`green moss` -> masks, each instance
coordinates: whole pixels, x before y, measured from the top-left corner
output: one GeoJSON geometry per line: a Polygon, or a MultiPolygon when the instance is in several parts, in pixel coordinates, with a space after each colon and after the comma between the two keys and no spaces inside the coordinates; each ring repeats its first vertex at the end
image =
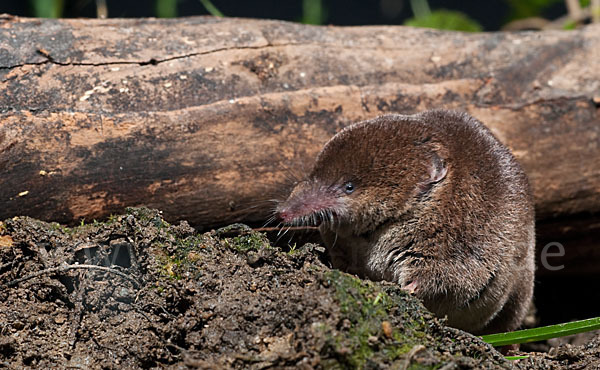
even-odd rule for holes
{"type": "MultiPolygon", "coordinates": [[[[121,222],[124,216],[110,215],[106,220],[102,222],[95,219],[91,222],[86,223],[84,218],[80,220],[79,224],[70,228],[65,226],[58,225],[58,226],[62,232],[68,235],[74,235],[88,232],[99,229],[103,227],[112,225],[121,222]]],[[[134,210],[131,207],[130,210],[134,210]]]]}
{"type": "Polygon", "coordinates": [[[184,279],[184,275],[191,276],[198,274],[200,269],[199,261],[203,259],[205,254],[210,251],[209,241],[202,235],[193,235],[182,238],[171,232],[166,233],[174,242],[173,252],[170,255],[164,243],[156,243],[156,246],[164,252],[159,258],[161,275],[169,279],[178,280],[184,279]]]}
{"type": "Polygon", "coordinates": [[[181,280],[183,277],[181,273],[182,266],[185,264],[185,261],[179,258],[166,255],[160,258],[161,275],[166,278],[173,280],[181,280]]]}
{"type": "Polygon", "coordinates": [[[70,228],[66,226],[64,226],[56,222],[51,222],[49,225],[49,230],[63,233],[67,235],[73,235],[75,232],[75,228],[70,228]]]}
{"type": "Polygon", "coordinates": [[[238,251],[242,252],[246,252],[251,250],[255,250],[257,251],[264,248],[268,249],[272,248],[268,240],[264,234],[257,232],[252,231],[249,233],[234,237],[230,239],[225,239],[225,243],[230,247],[238,251]]]}
{"type": "Polygon", "coordinates": [[[161,215],[160,211],[143,207],[136,208],[132,207],[128,207],[126,210],[126,214],[132,216],[143,223],[149,223],[153,224],[157,228],[167,228],[171,225],[168,222],[164,221],[161,215]]]}
{"type": "Polygon", "coordinates": [[[333,340],[335,352],[339,355],[340,364],[354,368],[363,368],[369,360],[384,361],[390,363],[400,358],[411,350],[416,344],[423,344],[427,342],[425,333],[426,327],[423,319],[418,316],[403,315],[402,330],[394,328],[391,334],[391,338],[386,337],[382,327],[384,321],[393,321],[391,316],[397,306],[406,306],[406,298],[400,298],[406,294],[397,290],[391,295],[380,287],[369,281],[365,281],[333,269],[325,274],[326,278],[335,289],[335,295],[340,305],[342,314],[350,321],[350,327],[345,331],[341,331],[333,340]]]}

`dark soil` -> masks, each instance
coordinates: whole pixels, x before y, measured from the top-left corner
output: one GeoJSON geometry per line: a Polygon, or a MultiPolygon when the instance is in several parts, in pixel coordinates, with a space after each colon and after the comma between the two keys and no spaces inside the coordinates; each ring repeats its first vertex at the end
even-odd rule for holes
{"type": "Polygon", "coordinates": [[[545,353],[531,353],[529,359],[510,362],[491,347],[472,335],[445,326],[424,309],[420,303],[393,284],[363,281],[323,265],[323,250],[313,243],[286,252],[272,246],[265,236],[241,224],[199,235],[186,222],[169,226],[157,210],[131,209],[126,215],[113,218],[106,222],[69,228],[24,217],[0,222],[0,367],[79,368],[269,368],[433,368],[442,369],[471,368],[596,368],[600,367],[600,337],[580,346],[563,345],[545,353]]]}

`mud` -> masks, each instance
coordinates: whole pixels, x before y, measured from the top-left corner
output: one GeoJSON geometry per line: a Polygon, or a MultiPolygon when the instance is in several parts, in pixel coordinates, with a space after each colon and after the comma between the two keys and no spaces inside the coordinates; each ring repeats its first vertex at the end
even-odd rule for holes
{"type": "Polygon", "coordinates": [[[131,208],[127,214],[110,218],[107,222],[87,224],[72,228],[24,217],[9,219],[0,224],[0,367],[73,368],[229,368],[238,369],[293,368],[390,368],[483,369],[522,368],[598,368],[600,364],[600,337],[578,346],[564,344],[545,353],[528,353],[529,359],[510,362],[490,346],[469,334],[447,327],[423,308],[419,302],[392,284],[363,281],[327,267],[323,249],[313,243],[285,251],[273,246],[265,236],[239,224],[200,235],[185,222],[173,226],[164,221],[159,211],[131,208]]]}

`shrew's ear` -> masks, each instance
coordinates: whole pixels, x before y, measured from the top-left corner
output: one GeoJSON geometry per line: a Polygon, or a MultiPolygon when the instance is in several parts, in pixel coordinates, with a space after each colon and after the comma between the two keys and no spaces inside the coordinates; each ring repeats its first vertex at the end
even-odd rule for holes
{"type": "Polygon", "coordinates": [[[447,168],[446,161],[439,156],[435,151],[432,151],[430,155],[429,160],[430,160],[426,176],[417,186],[417,197],[422,197],[426,195],[432,189],[433,185],[442,181],[446,177],[447,173],[447,168]]]}
{"type": "Polygon", "coordinates": [[[414,141],[414,145],[423,147],[428,153],[429,164],[428,171],[428,176],[419,184],[426,187],[432,184],[439,182],[445,178],[447,171],[446,161],[442,157],[447,152],[443,146],[439,141],[434,139],[431,134],[414,141]]]}
{"type": "Polygon", "coordinates": [[[431,184],[439,182],[445,178],[447,174],[447,167],[445,161],[441,158],[440,158],[438,154],[432,151],[431,156],[431,161],[429,169],[429,178],[428,182],[431,184]]]}

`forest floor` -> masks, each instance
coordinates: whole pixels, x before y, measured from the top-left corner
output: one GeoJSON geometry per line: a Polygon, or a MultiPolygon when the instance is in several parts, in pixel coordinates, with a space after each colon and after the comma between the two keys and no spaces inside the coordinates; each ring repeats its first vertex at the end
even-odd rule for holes
{"type": "Polygon", "coordinates": [[[264,235],[239,224],[201,234],[184,222],[172,226],[163,220],[159,211],[143,209],[129,209],[127,214],[72,228],[24,217],[13,218],[0,223],[0,368],[49,367],[72,368],[232,368],[236,369],[295,368],[378,368],[494,369],[501,368],[574,369],[600,368],[600,337],[592,337],[583,345],[559,345],[546,352],[529,352],[526,360],[509,361],[493,348],[470,334],[447,327],[423,308],[420,302],[393,284],[365,281],[327,267],[324,250],[314,243],[287,251],[274,247],[264,235]]]}

